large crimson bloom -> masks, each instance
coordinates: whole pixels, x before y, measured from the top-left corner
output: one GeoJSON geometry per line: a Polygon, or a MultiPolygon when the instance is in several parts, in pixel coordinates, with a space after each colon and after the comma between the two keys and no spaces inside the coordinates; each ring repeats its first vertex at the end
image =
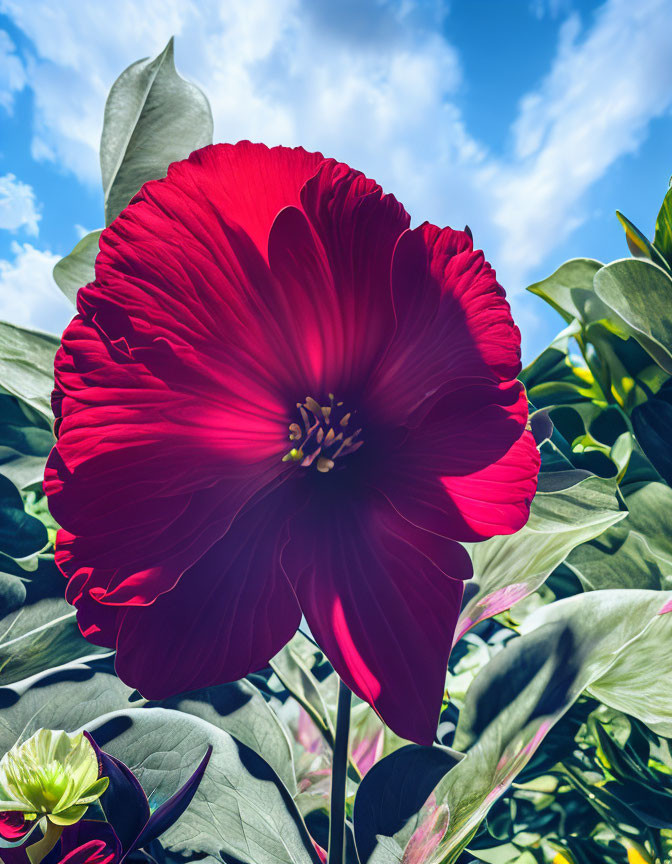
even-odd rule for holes
{"type": "Polygon", "coordinates": [[[526,396],[519,382],[519,340],[502,287],[468,233],[426,225],[409,230],[409,217],[398,201],[360,173],[316,153],[244,143],[206,147],[169,169],[167,178],[148,183],[101,237],[95,281],[79,291],[77,315],[65,332],[57,358],[53,404],[58,442],[48,461],[45,484],[52,513],[60,524],[56,562],[69,579],[66,598],[77,607],[80,627],[89,640],[116,649],[118,675],[149,699],[236,679],[263,666],[295,634],[303,612],[315,638],[349,688],[371,704],[396,733],[424,744],[433,741],[441,701],[447,660],[470,561],[460,543],[514,532],[526,522],[540,462],[527,422],[526,396]]]}

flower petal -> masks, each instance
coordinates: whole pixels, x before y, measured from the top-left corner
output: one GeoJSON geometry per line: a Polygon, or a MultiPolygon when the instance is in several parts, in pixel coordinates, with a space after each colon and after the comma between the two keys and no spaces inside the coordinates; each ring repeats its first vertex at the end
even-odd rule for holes
{"type": "Polygon", "coordinates": [[[302,148],[272,147],[248,141],[241,141],[236,144],[218,144],[195,151],[186,163],[176,163],[168,170],[172,180],[180,184],[183,175],[196,192],[201,187],[207,188],[215,208],[228,221],[237,223],[252,240],[262,254],[266,255],[270,227],[279,211],[288,206],[298,206],[300,192],[305,182],[313,176],[324,159],[321,153],[309,153],[302,148]]]}
{"type": "Polygon", "coordinates": [[[495,535],[514,533],[527,522],[531,500],[535,494],[540,460],[532,434],[524,431],[527,418],[527,402],[524,389],[519,382],[497,385],[482,381],[448,393],[433,406],[416,427],[408,427],[395,453],[387,453],[371,471],[371,483],[385,495],[399,513],[414,524],[439,535],[461,541],[479,541],[495,535]]]}
{"type": "Polygon", "coordinates": [[[9,841],[17,841],[27,834],[33,824],[25,819],[24,813],[18,810],[12,810],[10,811],[4,811],[0,812],[0,837],[9,841]]]}
{"type": "Polygon", "coordinates": [[[58,864],[116,864],[122,858],[122,850],[117,837],[111,825],[105,822],[90,820],[82,820],[77,823],[64,829],[60,843],[62,858],[58,859],[58,864]]]}
{"type": "Polygon", "coordinates": [[[384,722],[399,736],[428,745],[434,740],[445,684],[446,666],[464,587],[458,579],[469,578],[472,566],[463,547],[420,531],[398,516],[382,497],[374,494],[341,505],[332,495],[315,496],[304,510],[294,517],[289,528],[291,539],[283,553],[283,565],[295,587],[303,612],[315,638],[344,682],[378,712],[384,722]]]}
{"type": "Polygon", "coordinates": [[[150,699],[159,699],[183,692],[238,679],[265,666],[297,630],[301,616],[296,596],[279,565],[280,551],[285,539],[285,513],[281,489],[237,517],[230,529],[183,577],[172,590],[162,595],[151,605],[127,607],[113,622],[118,627],[116,669],[120,678],[150,699]]]}
{"type": "Polygon", "coordinates": [[[431,400],[447,384],[462,378],[482,378],[494,382],[512,380],[520,372],[520,334],[511,317],[509,305],[492,269],[480,251],[474,250],[470,234],[448,228],[441,229],[426,223],[416,229],[407,231],[400,237],[395,250],[392,271],[392,288],[397,326],[393,342],[372,388],[370,404],[375,406],[380,416],[402,422],[426,400],[431,400]]]}
{"type": "Polygon", "coordinates": [[[301,356],[307,376],[306,385],[315,394],[338,393],[339,397],[360,395],[371,373],[387,348],[394,329],[394,321],[389,282],[393,251],[398,238],[408,225],[409,216],[393,196],[384,194],[377,184],[343,164],[327,159],[301,190],[301,208],[289,207],[280,212],[273,223],[269,239],[269,263],[281,286],[280,296],[274,301],[272,290],[269,301],[290,335],[289,350],[301,356]]]}

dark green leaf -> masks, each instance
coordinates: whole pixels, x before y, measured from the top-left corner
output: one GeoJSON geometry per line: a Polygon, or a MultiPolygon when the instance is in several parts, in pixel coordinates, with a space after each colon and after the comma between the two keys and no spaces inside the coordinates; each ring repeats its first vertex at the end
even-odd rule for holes
{"type": "Polygon", "coordinates": [[[375,764],[365,776],[357,791],[353,817],[357,852],[361,864],[398,864],[402,859],[410,864],[408,854],[404,855],[404,850],[412,843],[411,851],[416,853],[413,861],[417,864],[429,860],[433,849],[441,838],[448,824],[450,815],[446,806],[438,807],[431,800],[427,808],[423,806],[442,777],[458,762],[463,755],[442,747],[423,747],[412,744],[400,749],[375,764]]]}
{"type": "Polygon", "coordinates": [[[41,521],[25,512],[23,501],[19,492],[11,481],[0,473],[0,552],[17,559],[25,558],[37,552],[47,545],[48,539],[47,530],[41,521]]]}
{"type": "Polygon", "coordinates": [[[654,246],[630,220],[617,210],[616,215],[625,231],[627,244],[630,251],[635,258],[647,259],[652,261],[660,266],[667,267],[667,263],[665,259],[658,249],[654,246]]]}
{"type": "Polygon", "coordinates": [[[16,398],[6,393],[0,393],[0,472],[7,477],[20,489],[41,483],[44,473],[44,464],[54,442],[53,435],[49,424],[44,416],[16,398]]]}

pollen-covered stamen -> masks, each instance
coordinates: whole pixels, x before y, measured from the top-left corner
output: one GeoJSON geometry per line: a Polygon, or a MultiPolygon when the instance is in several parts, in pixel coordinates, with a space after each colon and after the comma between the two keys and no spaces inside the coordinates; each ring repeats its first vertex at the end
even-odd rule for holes
{"type": "Polygon", "coordinates": [[[329,394],[329,405],[322,406],[313,397],[306,397],[304,403],[297,403],[301,422],[292,422],[289,427],[289,441],[296,442],[291,450],[283,457],[283,461],[300,462],[303,467],[310,467],[314,462],[319,472],[326,473],[334,467],[336,458],[355,452],[363,443],[360,437],[361,428],[352,428],[353,412],[345,411],[342,402],[336,402],[333,394],[329,394]]]}

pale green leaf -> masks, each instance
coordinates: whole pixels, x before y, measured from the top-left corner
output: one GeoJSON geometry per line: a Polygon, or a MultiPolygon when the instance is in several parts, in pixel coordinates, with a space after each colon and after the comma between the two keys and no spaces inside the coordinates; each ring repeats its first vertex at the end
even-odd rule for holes
{"type": "Polygon", "coordinates": [[[140,60],[128,67],[114,83],[106,103],[100,155],[105,203],[105,221],[108,226],[146,181],[164,177],[170,164],[189,156],[191,152],[212,142],[213,124],[208,100],[199,89],[179,76],[174,66],[172,38],[164,50],[153,60],[140,60]]]}

